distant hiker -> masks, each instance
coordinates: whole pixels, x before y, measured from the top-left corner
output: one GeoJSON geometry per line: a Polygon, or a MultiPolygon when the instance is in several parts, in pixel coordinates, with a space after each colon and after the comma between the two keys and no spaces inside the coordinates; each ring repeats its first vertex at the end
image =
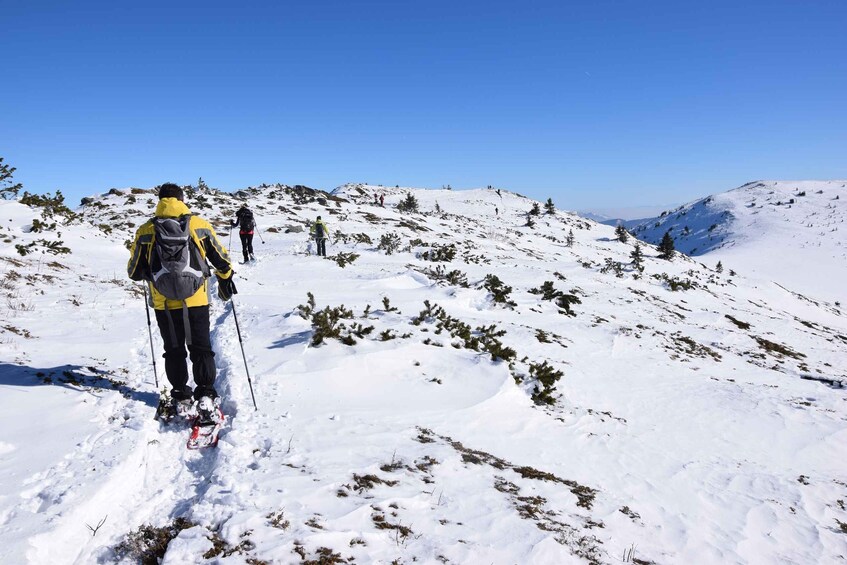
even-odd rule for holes
{"type": "Polygon", "coordinates": [[[495,207],[495,213],[498,217],[499,215],[499,211],[498,207],[495,207]]]}
{"type": "Polygon", "coordinates": [[[326,257],[326,241],[329,236],[329,231],[326,225],[321,218],[321,216],[317,216],[316,220],[310,229],[310,234],[315,240],[317,247],[317,255],[326,257]]]}
{"type": "Polygon", "coordinates": [[[165,372],[172,387],[173,411],[182,417],[196,416],[203,421],[220,421],[219,395],[214,386],[216,376],[215,355],[211,345],[208,291],[209,261],[216,271],[218,296],[226,302],[237,292],[232,279],[233,272],[227,250],[220,242],[208,221],[192,214],[184,202],[183,190],[175,184],[165,183],[158,188],[159,201],[154,218],[143,224],[136,232],[127,269],[129,277],[134,281],[145,280],[149,286],[156,318],[164,344],[165,372]],[[186,344],[191,358],[195,390],[188,385],[186,344]]]}
{"type": "Polygon", "coordinates": [[[497,189],[496,192],[499,197],[502,198],[501,190],[499,189],[497,189]]]}
{"type": "Polygon", "coordinates": [[[377,193],[374,193],[374,206],[379,205],[379,197],[377,193]]]}
{"type": "Polygon", "coordinates": [[[253,249],[253,244],[254,230],[256,225],[252,211],[244,203],[236,213],[236,220],[231,222],[230,227],[239,226],[239,232],[242,248],[244,263],[248,262],[248,260],[255,260],[253,249]]]}
{"type": "Polygon", "coordinates": [[[381,207],[384,207],[384,195],[382,194],[380,194],[379,199],[379,203],[381,207]]]}

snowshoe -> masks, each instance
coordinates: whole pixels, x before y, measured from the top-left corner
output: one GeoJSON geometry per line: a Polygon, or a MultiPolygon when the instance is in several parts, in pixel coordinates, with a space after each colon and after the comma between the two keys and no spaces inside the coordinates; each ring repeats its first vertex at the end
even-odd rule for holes
{"type": "Polygon", "coordinates": [[[193,419],[191,433],[187,445],[188,449],[201,449],[216,446],[218,441],[218,435],[225,422],[225,417],[220,409],[220,398],[202,397],[197,403],[197,408],[196,415],[193,419]]]}
{"type": "Polygon", "coordinates": [[[174,403],[169,390],[163,389],[160,395],[154,418],[154,420],[165,422],[170,422],[176,414],[174,403]]]}

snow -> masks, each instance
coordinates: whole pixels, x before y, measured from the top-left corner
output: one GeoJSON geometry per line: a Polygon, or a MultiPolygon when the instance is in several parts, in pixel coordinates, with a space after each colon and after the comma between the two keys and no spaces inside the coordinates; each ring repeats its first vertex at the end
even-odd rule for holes
{"type": "MultiPolygon", "coordinates": [[[[0,353],[0,404],[5,420],[0,436],[0,559],[4,563],[136,562],[115,549],[141,526],[164,527],[181,517],[193,523],[169,542],[163,563],[298,562],[330,554],[364,563],[613,563],[632,550],[634,558],[659,563],[839,563],[847,552],[846,472],[839,456],[847,447],[847,336],[845,311],[830,300],[798,295],[789,278],[746,276],[753,259],[742,254],[748,239],[724,237],[724,249],[739,253],[722,274],[683,256],[664,262],[645,244],[645,272],[625,266],[622,278],[599,271],[608,258],[628,265],[633,242],[616,242],[612,228],[563,212],[539,216],[535,228],[524,227],[531,200],[504,190],[450,191],[346,184],[331,195],[275,186],[247,190],[264,241],[254,240],[258,263],[236,266],[237,312],[258,408],[254,411],[230,304],[212,303],[212,336],[227,423],[216,450],[186,451],[187,428],[153,422],[156,397],[143,301],[136,285],[124,278],[125,241],[153,210],[154,198],[144,190],[97,196],[79,219],[40,234],[27,231],[41,210],[0,201],[0,287],[4,293],[0,353]],[[497,324],[503,344],[518,352],[513,364],[469,348],[430,319],[413,324],[427,300],[473,328],[497,324]],[[299,315],[310,291],[318,309],[345,305],[359,324],[375,328],[348,346],[335,339],[312,346],[313,323],[299,315]],[[335,238],[327,253],[359,253],[351,265],[308,255],[307,233],[284,232],[322,214],[335,238]],[[534,404],[530,364],[544,361],[563,372],[550,407],[534,404]],[[571,317],[529,290],[547,281],[580,299],[571,317]],[[18,255],[13,244],[61,238],[72,253],[18,255]],[[481,285],[489,273],[513,288],[514,309],[498,304],[481,285]],[[456,257],[446,265],[421,258],[432,243],[457,245],[456,257]],[[434,280],[437,265],[466,274],[468,288],[434,280]],[[377,248],[381,234],[399,233],[403,246],[390,256],[377,248]],[[412,192],[424,214],[400,214],[393,207],[412,192]],[[696,288],[673,292],[661,275],[690,280],[696,288]],[[372,205],[375,193],[385,195],[385,208],[372,205]],[[356,243],[353,234],[368,234],[372,243],[356,243]],[[110,234],[93,227],[109,221],[110,234]],[[572,229],[574,247],[564,244],[572,229]]],[[[240,203],[235,195],[210,191],[187,199],[190,208],[221,228],[240,203]]],[[[829,276],[833,267],[809,262],[800,281],[829,276]]],[[[153,325],[159,384],[163,384],[161,341],[153,325]]],[[[843,230],[832,234],[832,246],[843,245],[843,230]]]]}

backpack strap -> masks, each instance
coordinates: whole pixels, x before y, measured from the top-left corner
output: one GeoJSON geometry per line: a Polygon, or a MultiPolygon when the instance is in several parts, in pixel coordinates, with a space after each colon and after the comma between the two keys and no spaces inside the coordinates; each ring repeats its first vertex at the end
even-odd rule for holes
{"type": "Polygon", "coordinates": [[[188,310],[186,301],[182,299],[182,308],[184,329],[186,345],[191,348],[192,342],[190,324],[188,310]]]}

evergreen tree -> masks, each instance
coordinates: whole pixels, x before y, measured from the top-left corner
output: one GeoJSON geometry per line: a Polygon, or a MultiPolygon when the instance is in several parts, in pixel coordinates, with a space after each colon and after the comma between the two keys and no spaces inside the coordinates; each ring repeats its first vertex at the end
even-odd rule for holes
{"type": "Polygon", "coordinates": [[[566,246],[569,247],[573,247],[574,241],[574,237],[572,229],[571,230],[570,229],[566,238],[566,246]]]}
{"type": "Polygon", "coordinates": [[[555,213],[555,207],[552,198],[548,198],[546,203],[545,206],[546,213],[551,215],[555,213]]]}
{"type": "Polygon", "coordinates": [[[435,207],[435,213],[439,215],[442,213],[442,210],[438,202],[436,200],[435,207]]]}
{"type": "Polygon", "coordinates": [[[535,222],[532,217],[532,216],[529,212],[527,215],[527,220],[525,226],[530,228],[534,228],[535,224],[535,222]]]}
{"type": "Polygon", "coordinates": [[[644,268],[643,265],[643,254],[639,243],[636,243],[633,250],[630,254],[632,261],[633,266],[640,272],[642,272],[644,268]]]}
{"type": "Polygon", "coordinates": [[[201,176],[198,180],[197,186],[197,190],[200,191],[204,191],[208,190],[208,186],[202,178],[201,176]]]}
{"type": "Polygon", "coordinates": [[[624,243],[628,242],[629,234],[626,229],[622,224],[618,224],[615,230],[616,237],[620,242],[624,243]]]}
{"type": "Polygon", "coordinates": [[[659,257],[663,259],[670,260],[673,258],[675,251],[674,241],[671,235],[670,236],[670,230],[665,233],[658,247],[659,252],[659,257]]]}
{"type": "Polygon", "coordinates": [[[0,156],[0,195],[3,199],[10,200],[16,198],[22,186],[21,182],[13,184],[12,180],[12,176],[16,168],[15,168],[3,163],[3,158],[0,156]]]}
{"type": "Polygon", "coordinates": [[[536,216],[540,215],[540,207],[538,203],[539,202],[535,202],[532,207],[529,213],[532,215],[536,216]]]}
{"type": "Polygon", "coordinates": [[[403,212],[418,212],[418,202],[416,198],[412,193],[408,193],[404,200],[399,203],[397,207],[398,211],[403,212]]]}
{"type": "Polygon", "coordinates": [[[716,270],[718,273],[722,273],[723,271],[723,266],[721,261],[718,261],[718,262],[716,266],[716,270]]]}

